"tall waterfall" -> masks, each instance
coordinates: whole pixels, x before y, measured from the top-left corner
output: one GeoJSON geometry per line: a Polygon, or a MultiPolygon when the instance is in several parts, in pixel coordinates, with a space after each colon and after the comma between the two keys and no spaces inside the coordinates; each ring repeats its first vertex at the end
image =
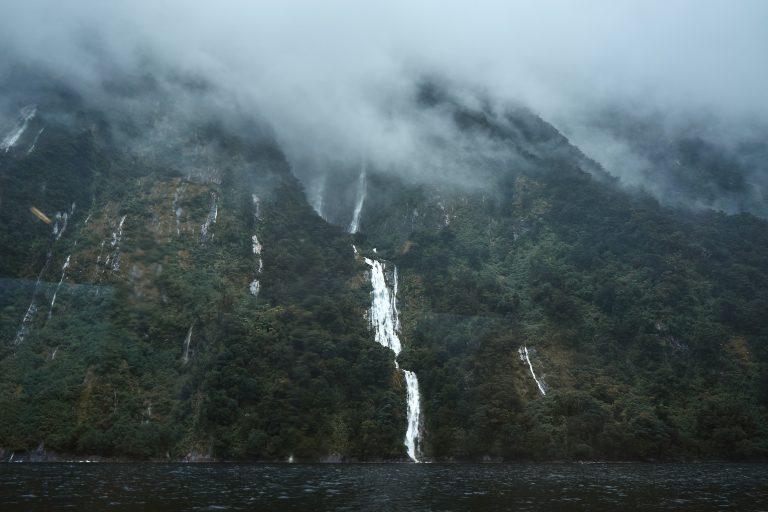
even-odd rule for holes
{"type": "Polygon", "coordinates": [[[366,196],[366,171],[365,164],[363,164],[357,186],[357,201],[353,213],[353,217],[348,229],[349,233],[353,234],[358,233],[361,213],[366,196]]]}
{"type": "MultiPolygon", "coordinates": [[[[395,266],[393,274],[393,281],[391,290],[387,283],[384,264],[377,260],[364,258],[365,263],[371,268],[372,296],[372,302],[369,317],[371,325],[374,330],[375,339],[378,343],[394,352],[395,356],[394,366],[400,370],[397,358],[403,348],[398,335],[400,327],[396,303],[397,285],[397,271],[395,266]]],[[[406,435],[404,441],[409,457],[415,462],[419,462],[419,450],[421,417],[420,394],[417,376],[414,372],[407,370],[401,370],[404,374],[404,378],[406,386],[407,424],[406,435]]]]}

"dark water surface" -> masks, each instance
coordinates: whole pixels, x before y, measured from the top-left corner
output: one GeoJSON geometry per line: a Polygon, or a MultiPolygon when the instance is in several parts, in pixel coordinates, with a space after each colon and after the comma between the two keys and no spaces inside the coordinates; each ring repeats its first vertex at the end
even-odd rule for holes
{"type": "Polygon", "coordinates": [[[335,465],[331,464],[111,464],[59,463],[55,464],[0,464],[0,508],[3,512],[19,510],[230,510],[472,510],[561,511],[579,510],[602,511],[633,510],[768,510],[768,464],[514,464],[492,465],[388,464],[335,465]]]}

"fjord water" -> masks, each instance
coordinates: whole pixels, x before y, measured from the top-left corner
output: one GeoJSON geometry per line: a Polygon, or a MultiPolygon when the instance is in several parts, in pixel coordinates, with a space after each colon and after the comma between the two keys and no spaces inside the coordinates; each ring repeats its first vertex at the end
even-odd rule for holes
{"type": "Polygon", "coordinates": [[[768,510],[768,464],[444,464],[146,464],[61,464],[0,464],[0,503],[3,511],[84,510],[288,510],[304,511],[331,510],[428,510],[605,511],[628,510],[768,510]]]}

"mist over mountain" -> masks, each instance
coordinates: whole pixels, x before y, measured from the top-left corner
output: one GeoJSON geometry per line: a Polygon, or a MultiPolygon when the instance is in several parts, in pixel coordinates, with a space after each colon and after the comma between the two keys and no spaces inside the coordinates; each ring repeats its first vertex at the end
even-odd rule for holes
{"type": "Polygon", "coordinates": [[[762,98],[768,79],[768,7],[762,2],[547,2],[311,3],[106,2],[38,0],[5,5],[0,23],[0,323],[0,458],[43,460],[91,455],[111,459],[371,461],[762,459],[768,454],[768,208],[768,106],[762,98]]]}
{"type": "MultiPolygon", "coordinates": [[[[20,65],[49,74],[93,100],[114,101],[104,91],[151,74],[155,88],[172,90],[181,77],[209,88],[201,109],[236,112],[269,124],[299,175],[316,177],[330,167],[357,166],[362,158],[383,169],[427,181],[442,177],[477,184],[461,161],[464,147],[436,150],[434,142],[460,139],[441,111],[413,111],[414,89],[426,80],[445,83],[457,102],[499,114],[513,106],[524,106],[579,140],[584,151],[629,186],[640,186],[665,201],[737,211],[758,209],[765,170],[758,155],[726,164],[744,183],[740,190],[715,184],[700,156],[686,163],[688,182],[702,182],[701,191],[683,192],[674,178],[677,149],[670,148],[665,163],[646,153],[629,128],[633,123],[654,121],[644,131],[644,138],[699,138],[721,150],[752,145],[765,133],[768,111],[762,97],[768,74],[764,53],[768,10],[761,2],[707,2],[679,1],[658,5],[554,2],[543,7],[526,2],[488,2],[471,9],[459,2],[390,3],[374,6],[344,1],[324,3],[296,2],[283,6],[225,1],[213,8],[206,2],[135,2],[117,7],[87,0],[66,3],[41,0],[5,6],[0,42],[4,49],[3,74],[7,76],[20,65]],[[601,113],[628,118],[621,123],[599,122],[601,113]]],[[[12,123],[19,105],[5,97],[4,125],[12,123]]],[[[123,102],[128,111],[140,105],[123,102]]]]}

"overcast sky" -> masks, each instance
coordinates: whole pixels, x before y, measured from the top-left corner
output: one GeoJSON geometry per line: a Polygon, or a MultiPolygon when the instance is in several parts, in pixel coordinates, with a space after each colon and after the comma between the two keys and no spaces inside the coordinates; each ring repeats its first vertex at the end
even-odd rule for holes
{"type": "Polygon", "coordinates": [[[16,56],[29,63],[44,65],[79,82],[98,82],[110,65],[129,71],[146,57],[203,75],[267,116],[286,140],[320,139],[335,153],[368,145],[368,150],[387,155],[407,145],[413,126],[381,111],[395,108],[416,77],[426,73],[442,76],[484,91],[497,100],[523,102],[556,124],[607,102],[627,102],[668,111],[708,111],[725,118],[768,117],[768,0],[600,0],[462,1],[440,0],[337,1],[133,0],[0,0],[0,43],[3,54],[16,56]]]}

